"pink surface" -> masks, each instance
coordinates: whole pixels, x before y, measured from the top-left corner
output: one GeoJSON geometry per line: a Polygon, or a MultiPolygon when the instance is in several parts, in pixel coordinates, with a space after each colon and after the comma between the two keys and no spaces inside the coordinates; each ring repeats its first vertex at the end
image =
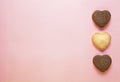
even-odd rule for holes
{"type": "Polygon", "coordinates": [[[0,38],[1,44],[0,49],[2,63],[0,62],[1,67],[0,70],[0,77],[1,82],[120,82],[120,52],[119,48],[120,44],[120,22],[119,24],[120,17],[120,13],[119,9],[120,5],[120,0],[64,0],[1,0],[1,6],[0,10],[2,11],[0,14],[1,21],[0,25],[1,31],[0,35],[1,39],[0,38]],[[91,41],[91,37],[94,32],[99,31],[94,24],[91,18],[92,13],[98,9],[103,10],[105,9],[111,11],[112,17],[108,27],[102,31],[106,31],[110,33],[112,37],[112,41],[110,47],[104,52],[99,51],[93,46],[91,41]],[[109,70],[105,74],[101,73],[93,66],[92,59],[96,54],[109,54],[111,57],[113,62],[109,70]]]}

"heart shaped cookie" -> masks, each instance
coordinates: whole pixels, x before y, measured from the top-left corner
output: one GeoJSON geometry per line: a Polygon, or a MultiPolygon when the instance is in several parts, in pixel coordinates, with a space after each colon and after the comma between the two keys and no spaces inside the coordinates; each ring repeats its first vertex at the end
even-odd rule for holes
{"type": "Polygon", "coordinates": [[[106,48],[110,45],[111,39],[111,37],[109,33],[105,32],[98,32],[94,34],[93,34],[92,38],[92,42],[96,48],[100,50],[100,51],[104,51],[106,49],[108,49],[106,48]]]}
{"type": "Polygon", "coordinates": [[[95,24],[99,26],[101,28],[103,28],[107,23],[108,25],[109,20],[110,22],[111,16],[110,12],[106,10],[100,11],[101,10],[97,10],[92,14],[92,18],[95,24]]]}
{"type": "Polygon", "coordinates": [[[101,55],[96,55],[95,57],[94,55],[93,62],[94,66],[102,72],[105,72],[110,66],[112,62],[112,60],[110,56],[106,55],[100,56],[101,55]]]}

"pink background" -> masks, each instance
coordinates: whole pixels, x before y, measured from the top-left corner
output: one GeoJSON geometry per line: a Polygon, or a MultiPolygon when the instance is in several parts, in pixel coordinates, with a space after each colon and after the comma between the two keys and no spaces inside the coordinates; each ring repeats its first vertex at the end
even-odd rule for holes
{"type": "Polygon", "coordinates": [[[1,43],[0,50],[1,55],[0,60],[0,82],[120,82],[120,48],[119,50],[120,42],[120,36],[119,38],[120,32],[120,0],[0,0],[0,45],[1,43]],[[92,13],[97,9],[102,10],[108,10],[111,12],[112,16],[111,20],[108,26],[104,31],[106,31],[110,33],[112,37],[112,41],[110,47],[104,52],[99,51],[92,45],[91,41],[91,37],[94,32],[99,31],[94,24],[91,18],[92,13]],[[112,59],[112,65],[106,73],[101,73],[93,66],[92,59],[96,54],[101,54],[99,55],[108,54],[112,59]]]}

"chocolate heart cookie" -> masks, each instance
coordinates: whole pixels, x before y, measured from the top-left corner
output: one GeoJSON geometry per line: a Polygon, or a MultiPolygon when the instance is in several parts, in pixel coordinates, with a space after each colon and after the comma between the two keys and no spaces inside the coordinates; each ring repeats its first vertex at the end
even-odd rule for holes
{"type": "Polygon", "coordinates": [[[108,25],[109,20],[110,22],[111,16],[110,12],[106,10],[100,11],[101,10],[97,10],[92,14],[92,18],[95,24],[99,26],[101,28],[103,28],[107,23],[108,25]]]}
{"type": "Polygon", "coordinates": [[[106,55],[100,56],[101,55],[96,55],[93,59],[93,63],[97,69],[98,69],[102,72],[105,72],[110,66],[112,62],[112,60],[110,56],[106,55]]]}

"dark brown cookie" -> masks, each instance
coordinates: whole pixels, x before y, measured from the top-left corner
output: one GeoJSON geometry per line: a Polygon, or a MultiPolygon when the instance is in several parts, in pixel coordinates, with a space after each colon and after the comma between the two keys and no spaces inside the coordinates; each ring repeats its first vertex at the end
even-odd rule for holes
{"type": "Polygon", "coordinates": [[[92,18],[93,20],[96,25],[97,25],[101,28],[103,28],[107,23],[108,25],[109,20],[110,22],[111,16],[110,12],[106,10],[100,11],[101,10],[97,10],[93,13],[92,18]]]}
{"type": "Polygon", "coordinates": [[[112,58],[111,60],[110,56],[106,55],[100,56],[101,55],[96,55],[93,59],[93,63],[97,69],[98,69],[102,72],[105,72],[110,66],[112,62],[112,58]]]}

